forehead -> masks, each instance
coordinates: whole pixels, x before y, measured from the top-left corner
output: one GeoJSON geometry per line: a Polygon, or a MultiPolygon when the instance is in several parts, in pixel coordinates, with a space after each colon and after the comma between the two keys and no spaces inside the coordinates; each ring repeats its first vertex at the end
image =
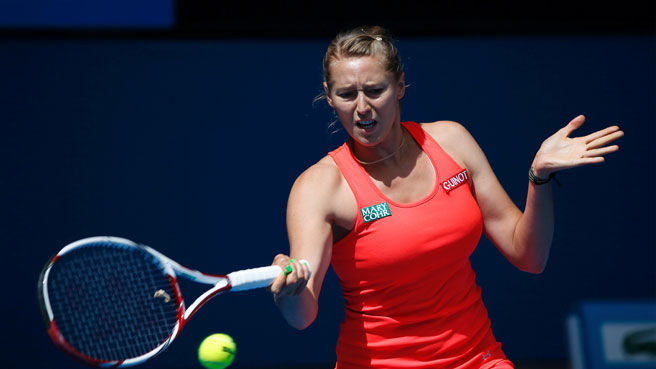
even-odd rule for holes
{"type": "Polygon", "coordinates": [[[375,83],[393,79],[393,74],[387,70],[385,61],[382,58],[374,56],[362,56],[358,57],[351,57],[336,59],[330,66],[332,84],[350,84],[375,83]]]}

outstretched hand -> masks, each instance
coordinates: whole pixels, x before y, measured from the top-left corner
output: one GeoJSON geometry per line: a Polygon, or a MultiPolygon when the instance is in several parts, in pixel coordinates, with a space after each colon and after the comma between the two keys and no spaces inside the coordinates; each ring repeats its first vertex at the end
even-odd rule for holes
{"type": "Polygon", "coordinates": [[[533,169],[536,176],[542,178],[548,178],[551,174],[561,170],[589,164],[600,163],[604,161],[604,156],[619,149],[617,145],[607,145],[625,134],[616,126],[611,126],[582,137],[570,137],[570,135],[584,123],[585,119],[584,115],[579,115],[550,137],[543,142],[533,162],[533,169]]]}

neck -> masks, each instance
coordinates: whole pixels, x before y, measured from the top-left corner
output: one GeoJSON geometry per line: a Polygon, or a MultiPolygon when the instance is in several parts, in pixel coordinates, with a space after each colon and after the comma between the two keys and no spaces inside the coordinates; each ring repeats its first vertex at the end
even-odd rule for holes
{"type": "Polygon", "coordinates": [[[405,143],[405,136],[401,130],[402,139],[398,147],[394,151],[389,154],[386,155],[381,158],[371,161],[365,161],[358,159],[353,149],[353,155],[356,161],[361,164],[364,165],[370,165],[382,162],[387,160],[391,158],[400,152],[405,143]]]}

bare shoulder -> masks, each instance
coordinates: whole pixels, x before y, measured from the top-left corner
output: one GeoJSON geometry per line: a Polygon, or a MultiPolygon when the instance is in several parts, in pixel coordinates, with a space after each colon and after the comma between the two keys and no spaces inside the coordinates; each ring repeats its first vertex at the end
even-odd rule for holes
{"type": "Polygon", "coordinates": [[[442,120],[443,121],[438,121],[426,123],[421,123],[421,127],[431,135],[440,145],[447,144],[462,139],[467,139],[471,137],[467,129],[460,123],[454,121],[442,120]]]}
{"type": "Polygon", "coordinates": [[[468,167],[468,164],[475,160],[475,156],[480,152],[480,148],[465,126],[455,121],[450,121],[445,120],[421,124],[422,128],[431,135],[448,154],[461,165],[468,167]]]}
{"type": "Polygon", "coordinates": [[[331,204],[335,204],[341,194],[348,185],[337,165],[330,156],[326,156],[304,171],[296,180],[292,188],[290,195],[290,203],[297,202],[308,202],[321,207],[323,211],[329,212],[333,211],[331,204]]]}
{"type": "Polygon", "coordinates": [[[318,162],[307,169],[296,179],[291,191],[288,204],[288,210],[303,216],[318,216],[331,223],[335,223],[345,228],[352,226],[357,208],[357,204],[348,184],[337,165],[330,156],[326,156],[318,162]]]}
{"type": "Polygon", "coordinates": [[[297,189],[300,190],[308,189],[315,193],[317,192],[328,191],[332,188],[335,189],[341,185],[343,178],[339,169],[333,160],[328,155],[304,171],[296,180],[293,187],[293,190],[297,189]]]}

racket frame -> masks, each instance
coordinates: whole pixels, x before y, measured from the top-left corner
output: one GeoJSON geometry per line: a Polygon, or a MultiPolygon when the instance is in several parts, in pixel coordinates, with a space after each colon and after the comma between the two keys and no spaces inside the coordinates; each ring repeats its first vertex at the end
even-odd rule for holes
{"type": "Polygon", "coordinates": [[[268,286],[283,270],[277,265],[244,270],[231,273],[227,275],[217,275],[204,273],[184,266],[148,246],[136,243],[125,238],[110,236],[97,236],[83,239],[70,243],[64,247],[47,262],[40,276],[38,289],[40,305],[49,336],[58,348],[79,360],[93,366],[106,368],[127,367],[143,363],[160,353],[172,343],[182,330],[192,316],[208,301],[214,297],[233,288],[231,277],[238,283],[240,291],[268,286]],[[176,295],[174,297],[177,304],[176,322],[169,336],[160,344],[150,351],[139,356],[122,360],[108,361],[90,357],[79,351],[67,342],[59,330],[52,309],[48,292],[48,279],[53,266],[59,258],[76,249],[94,243],[116,243],[144,250],[155,258],[161,265],[176,295]],[[195,282],[214,286],[198,297],[187,309],[178,283],[178,277],[182,277],[195,282]]]}

